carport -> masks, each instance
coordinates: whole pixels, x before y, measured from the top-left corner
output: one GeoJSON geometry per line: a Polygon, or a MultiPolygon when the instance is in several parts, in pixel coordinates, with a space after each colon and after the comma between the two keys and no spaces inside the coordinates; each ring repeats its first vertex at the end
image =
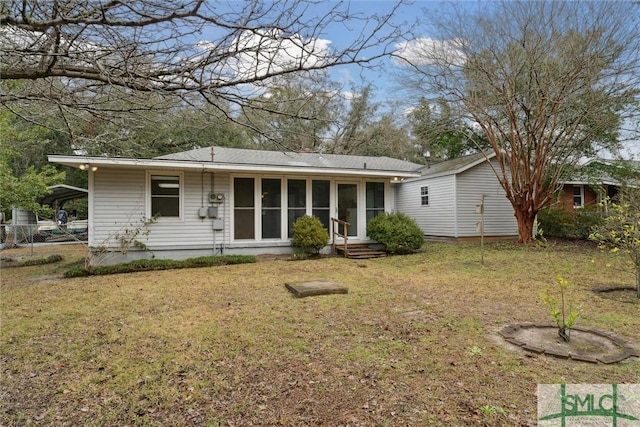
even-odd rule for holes
{"type": "Polygon", "coordinates": [[[88,196],[88,190],[64,184],[59,184],[47,187],[51,192],[51,193],[38,199],[41,205],[47,205],[52,207],[53,209],[58,210],[62,204],[66,201],[72,200],[88,196]]]}

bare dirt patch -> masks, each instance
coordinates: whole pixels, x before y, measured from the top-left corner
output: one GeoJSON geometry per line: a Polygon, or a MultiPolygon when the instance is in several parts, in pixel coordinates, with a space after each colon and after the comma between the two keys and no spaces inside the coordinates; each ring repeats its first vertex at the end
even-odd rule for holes
{"type": "Polygon", "coordinates": [[[629,286],[617,286],[611,287],[598,288],[593,291],[600,297],[610,299],[619,302],[633,304],[640,304],[640,299],[637,295],[637,289],[633,287],[629,286]]]}

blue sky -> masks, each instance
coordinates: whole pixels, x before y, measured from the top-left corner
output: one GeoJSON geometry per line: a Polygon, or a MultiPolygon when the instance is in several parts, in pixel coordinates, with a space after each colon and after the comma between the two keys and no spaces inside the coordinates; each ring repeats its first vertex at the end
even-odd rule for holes
{"type": "MultiPolygon", "coordinates": [[[[419,17],[424,13],[424,9],[436,9],[444,3],[440,1],[414,1],[410,3],[400,3],[395,1],[379,0],[356,0],[349,2],[323,1],[310,5],[305,5],[306,10],[300,21],[307,21],[323,17],[333,8],[337,8],[341,11],[348,10],[349,15],[353,15],[355,19],[350,20],[346,23],[334,22],[327,25],[321,25],[323,32],[314,34],[317,39],[324,43],[328,42],[330,47],[338,51],[352,45],[360,33],[370,33],[374,22],[361,19],[373,15],[387,15],[397,7],[391,19],[391,25],[406,30],[416,23],[419,17]]],[[[352,82],[359,86],[363,81],[372,84],[376,90],[376,95],[381,98],[394,95],[397,84],[391,77],[395,67],[389,57],[376,63],[379,67],[372,69],[356,65],[335,67],[330,69],[331,77],[347,86],[352,82]]],[[[244,7],[249,4],[232,0],[227,3],[223,2],[209,3],[209,6],[215,8],[217,13],[222,13],[227,9],[233,11],[244,7]]],[[[207,32],[201,34],[202,38],[213,42],[225,32],[212,28],[207,32]]],[[[380,52],[385,47],[377,46],[364,52],[359,56],[365,58],[380,52]]],[[[243,63],[243,59],[239,61],[239,68],[245,67],[249,69],[256,64],[246,57],[247,63],[243,63]]],[[[280,14],[281,6],[277,5],[275,14],[280,14]]],[[[274,3],[265,2],[266,7],[270,7],[274,3]]],[[[394,45],[388,45],[386,50],[393,49],[394,45]]],[[[294,11],[292,15],[297,15],[300,11],[294,11]]],[[[314,30],[305,27],[306,32],[314,30]]],[[[290,6],[285,2],[283,8],[290,6]]],[[[264,21],[268,22],[269,17],[265,17],[264,21]]]]}
{"type": "MultiPolygon", "coordinates": [[[[354,81],[357,85],[365,82],[373,85],[378,99],[397,98],[399,94],[400,85],[395,76],[398,70],[397,65],[393,64],[390,57],[377,62],[378,66],[372,69],[360,67],[356,65],[340,67],[332,70],[332,76],[342,82],[354,81]]],[[[441,1],[415,1],[409,4],[401,4],[393,15],[391,23],[407,29],[413,25],[418,25],[418,21],[422,15],[443,6],[441,1]]],[[[352,1],[350,7],[351,11],[365,15],[372,14],[388,14],[398,2],[382,0],[370,0],[368,1],[352,1]]],[[[324,35],[338,49],[347,45],[353,40],[354,34],[358,29],[354,28],[350,31],[341,24],[329,27],[330,33],[324,35]]]]}
{"type": "MultiPolygon", "coordinates": [[[[344,90],[350,90],[353,83],[357,88],[363,84],[372,84],[374,100],[381,103],[383,107],[389,107],[392,101],[404,101],[403,107],[408,108],[412,103],[417,103],[421,94],[408,91],[399,79],[400,67],[390,57],[376,62],[378,66],[372,69],[354,65],[339,66],[330,69],[330,75],[333,80],[342,83],[344,90]]],[[[412,2],[399,5],[391,20],[391,24],[409,30],[411,26],[415,26],[412,37],[433,37],[426,28],[424,16],[444,10],[450,2],[431,0],[417,0],[412,2]]],[[[349,3],[332,1],[324,1],[308,7],[303,20],[324,16],[333,7],[348,8],[350,14],[365,16],[374,14],[387,15],[399,2],[383,0],[356,0],[349,3]]],[[[327,26],[322,33],[315,35],[324,42],[330,42],[330,46],[339,50],[352,44],[361,31],[367,32],[367,26],[372,24],[365,21],[353,20],[349,24],[339,23],[333,23],[327,26]]],[[[486,1],[463,0],[455,3],[465,9],[480,9],[488,7],[490,3],[486,1]]],[[[363,54],[365,55],[378,53],[383,48],[378,46],[363,54]]],[[[634,153],[640,151],[640,143],[636,141],[631,147],[634,153]]],[[[231,0],[230,4],[235,6],[244,4],[231,0]]],[[[225,7],[218,2],[215,7],[225,7]]]]}

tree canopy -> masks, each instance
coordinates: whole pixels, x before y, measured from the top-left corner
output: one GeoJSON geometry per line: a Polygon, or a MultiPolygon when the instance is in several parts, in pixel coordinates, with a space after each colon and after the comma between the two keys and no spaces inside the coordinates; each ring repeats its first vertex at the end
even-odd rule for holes
{"type": "Polygon", "coordinates": [[[538,211],[551,201],[568,167],[601,149],[616,147],[621,122],[637,114],[640,83],[640,4],[628,2],[607,2],[503,1],[472,10],[455,7],[429,17],[430,28],[436,30],[437,36],[404,43],[398,57],[414,84],[428,99],[444,99],[461,122],[476,125],[495,154],[496,174],[512,205],[518,222],[520,242],[531,242],[533,223],[538,211]]]}
{"type": "Polygon", "coordinates": [[[167,111],[180,106],[203,110],[207,104],[231,121],[237,117],[229,112],[249,105],[275,77],[303,71],[326,69],[345,64],[371,65],[394,50],[394,44],[409,28],[393,23],[391,18],[401,3],[396,3],[384,14],[354,14],[347,3],[324,3],[302,0],[267,2],[259,0],[220,3],[203,0],[186,0],[178,3],[159,0],[72,2],[62,0],[34,1],[9,0],[0,3],[0,46],[2,50],[0,73],[0,103],[25,118],[39,124],[45,123],[69,134],[72,140],[96,136],[89,131],[96,122],[118,123],[149,111],[167,111]],[[338,26],[358,28],[351,39],[336,46],[323,36],[338,26]],[[55,123],[47,119],[53,114],[59,118],[55,123]]]}

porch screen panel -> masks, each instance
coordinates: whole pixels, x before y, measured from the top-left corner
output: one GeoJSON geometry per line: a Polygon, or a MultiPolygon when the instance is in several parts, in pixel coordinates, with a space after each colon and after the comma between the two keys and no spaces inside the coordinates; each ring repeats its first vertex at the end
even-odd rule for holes
{"type": "Polygon", "coordinates": [[[347,236],[358,236],[358,184],[352,183],[339,183],[337,186],[338,201],[337,205],[338,209],[338,219],[348,222],[350,224],[347,229],[347,236]]]}
{"type": "Polygon", "coordinates": [[[306,180],[288,180],[287,183],[288,217],[287,221],[288,225],[288,237],[292,238],[292,226],[295,221],[306,214],[306,180]]]}
{"type": "Polygon", "coordinates": [[[326,180],[312,180],[312,215],[320,219],[324,227],[328,230],[330,230],[330,181],[326,180]]]}
{"type": "Polygon", "coordinates": [[[281,179],[262,179],[262,238],[281,238],[281,218],[282,213],[281,206],[281,179]]]}
{"type": "Polygon", "coordinates": [[[372,219],[377,216],[383,214],[385,210],[384,201],[385,197],[384,190],[384,183],[380,182],[366,182],[366,219],[367,223],[372,219]]]}
{"type": "Polygon", "coordinates": [[[255,239],[255,214],[254,191],[254,178],[234,178],[234,239],[255,239]]]}

